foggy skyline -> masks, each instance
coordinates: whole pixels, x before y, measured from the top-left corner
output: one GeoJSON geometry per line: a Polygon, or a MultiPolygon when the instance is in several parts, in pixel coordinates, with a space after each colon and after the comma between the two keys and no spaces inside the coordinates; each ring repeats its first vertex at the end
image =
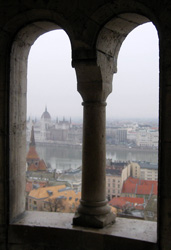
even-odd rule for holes
{"type": "MultiPolygon", "coordinates": [[[[158,40],[156,28],[150,23],[140,26],[131,32],[122,44],[118,58],[118,72],[113,77],[113,91],[107,99],[107,118],[119,119],[120,118],[158,118],[159,72],[159,63],[158,40]]],[[[28,62],[28,85],[27,116],[40,118],[46,107],[53,118],[59,117],[59,119],[66,118],[82,118],[82,99],[80,95],[77,91],[77,83],[75,71],[71,66],[71,48],[69,39],[66,33],[61,30],[57,30],[46,33],[38,38],[30,50],[28,62]]]]}

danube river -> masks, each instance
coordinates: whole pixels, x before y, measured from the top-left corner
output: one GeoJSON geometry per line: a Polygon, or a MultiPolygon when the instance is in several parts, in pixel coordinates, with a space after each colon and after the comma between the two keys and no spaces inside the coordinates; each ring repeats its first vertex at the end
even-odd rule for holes
{"type": "MultiPolygon", "coordinates": [[[[55,145],[45,145],[37,144],[36,147],[38,153],[41,159],[44,159],[47,164],[51,166],[52,169],[61,170],[66,170],[70,168],[74,169],[82,165],[82,159],[81,161],[82,151],[82,147],[78,145],[77,146],[67,145],[63,146],[55,145]]],[[[157,150],[153,151],[145,150],[141,151],[130,148],[122,148],[107,146],[107,149],[106,158],[111,159],[113,160],[111,161],[146,161],[154,163],[158,163],[158,152],[157,150]]]]}

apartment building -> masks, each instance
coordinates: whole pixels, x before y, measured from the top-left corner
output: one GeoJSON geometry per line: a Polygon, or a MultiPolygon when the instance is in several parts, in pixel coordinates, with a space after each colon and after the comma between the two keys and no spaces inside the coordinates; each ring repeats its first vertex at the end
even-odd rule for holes
{"type": "Polygon", "coordinates": [[[138,163],[140,166],[140,179],[145,180],[158,180],[158,164],[146,162],[138,162],[138,163]]]}

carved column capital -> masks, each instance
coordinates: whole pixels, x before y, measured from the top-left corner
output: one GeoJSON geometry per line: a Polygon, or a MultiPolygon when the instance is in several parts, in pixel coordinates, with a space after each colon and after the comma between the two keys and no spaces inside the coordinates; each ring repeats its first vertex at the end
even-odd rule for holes
{"type": "Polygon", "coordinates": [[[90,59],[86,59],[84,60],[80,60],[74,61],[73,65],[76,71],[77,79],[77,89],[78,91],[81,95],[84,101],[105,101],[108,95],[111,93],[112,89],[112,82],[104,82],[102,76],[101,67],[97,65],[97,63],[96,59],[88,60],[90,59]]]}

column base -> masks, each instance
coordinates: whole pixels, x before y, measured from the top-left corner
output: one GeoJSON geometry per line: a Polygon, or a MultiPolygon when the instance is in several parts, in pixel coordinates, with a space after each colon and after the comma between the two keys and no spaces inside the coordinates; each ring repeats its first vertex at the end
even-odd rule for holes
{"type": "Polygon", "coordinates": [[[101,228],[102,228],[110,224],[113,224],[115,222],[116,216],[114,213],[110,212],[109,213],[102,215],[92,215],[82,214],[76,213],[73,219],[73,225],[86,227],[101,228]]]}

